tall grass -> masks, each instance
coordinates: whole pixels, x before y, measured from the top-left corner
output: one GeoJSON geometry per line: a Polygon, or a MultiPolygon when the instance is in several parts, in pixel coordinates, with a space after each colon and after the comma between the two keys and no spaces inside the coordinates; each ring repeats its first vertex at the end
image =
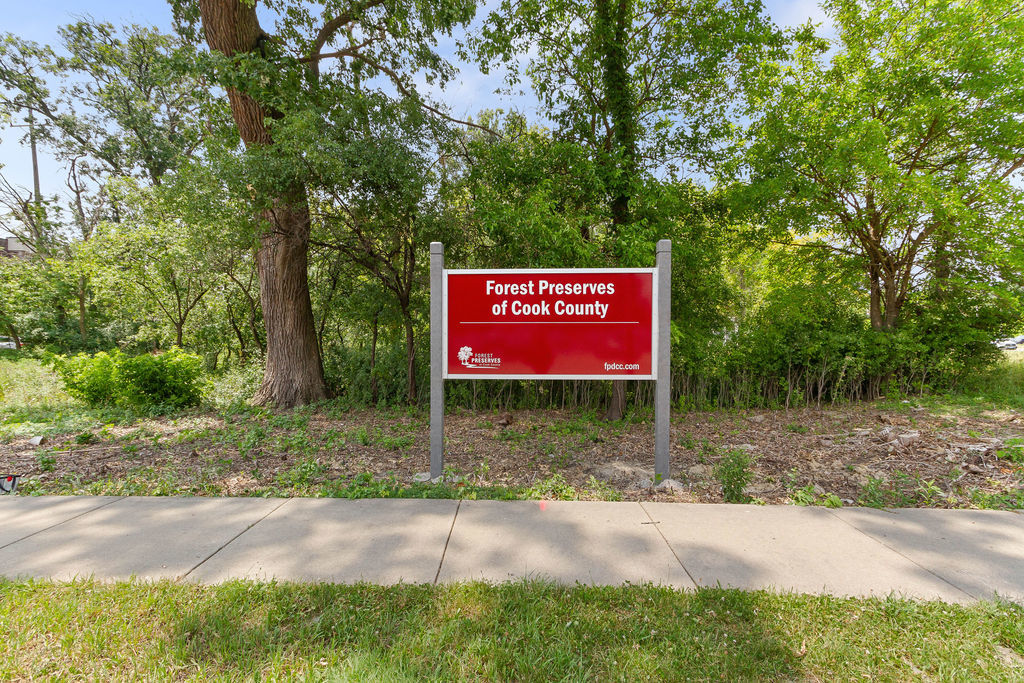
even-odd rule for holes
{"type": "Polygon", "coordinates": [[[1005,352],[1005,357],[1001,361],[984,371],[966,379],[959,393],[999,405],[1024,411],[1024,350],[1019,350],[1005,352]]]}
{"type": "Polygon", "coordinates": [[[0,406],[38,407],[72,403],[72,399],[64,391],[58,378],[52,370],[42,365],[36,358],[21,358],[19,359],[0,359],[0,406]]]}

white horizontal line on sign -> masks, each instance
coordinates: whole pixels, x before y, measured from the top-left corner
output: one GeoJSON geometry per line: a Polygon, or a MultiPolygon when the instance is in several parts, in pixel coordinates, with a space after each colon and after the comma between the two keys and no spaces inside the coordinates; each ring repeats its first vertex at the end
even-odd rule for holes
{"type": "Polygon", "coordinates": [[[554,274],[612,274],[621,273],[625,274],[640,273],[654,273],[656,268],[581,268],[577,269],[557,268],[542,268],[540,269],[445,269],[444,273],[457,274],[474,274],[519,275],[524,274],[533,275],[549,273],[554,274]]]}
{"type": "Polygon", "coordinates": [[[610,374],[606,375],[556,375],[534,374],[473,374],[451,373],[443,373],[445,379],[475,379],[514,380],[518,379],[527,380],[657,380],[656,374],[634,375],[610,374]]]}
{"type": "Polygon", "coordinates": [[[640,321],[459,321],[456,323],[465,325],[474,324],[556,324],[560,325],[577,324],[599,324],[603,325],[626,324],[640,324],[640,321]]]}

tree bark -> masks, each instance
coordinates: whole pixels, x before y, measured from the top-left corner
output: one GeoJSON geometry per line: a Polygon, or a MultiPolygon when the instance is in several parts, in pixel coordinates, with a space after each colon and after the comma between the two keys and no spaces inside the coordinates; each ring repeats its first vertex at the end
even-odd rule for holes
{"type": "MultiPolygon", "coordinates": [[[[310,222],[306,188],[299,183],[293,183],[268,201],[273,208],[264,211],[261,217],[268,225],[260,239],[257,262],[266,339],[266,364],[263,381],[253,399],[254,403],[293,407],[326,398],[327,394],[308,286],[307,268],[310,222]]],[[[210,48],[228,56],[255,51],[266,37],[258,22],[255,5],[233,0],[200,0],[199,5],[205,35],[210,48]]],[[[268,113],[253,98],[232,88],[227,88],[229,103],[240,137],[247,147],[272,144],[271,134],[264,122],[268,113]]]]}
{"type": "Polygon", "coordinates": [[[410,404],[416,403],[417,398],[416,389],[415,366],[415,353],[413,323],[409,310],[403,309],[403,319],[406,335],[407,373],[407,399],[410,404]]]}
{"type": "Polygon", "coordinates": [[[378,382],[376,374],[376,357],[379,326],[379,311],[375,311],[372,323],[372,333],[370,363],[370,376],[371,404],[376,407],[378,399],[378,382]]]}
{"type": "Polygon", "coordinates": [[[873,330],[882,330],[882,325],[881,288],[880,267],[876,262],[872,261],[869,265],[869,282],[870,302],[869,307],[870,323],[873,330]]]}
{"type": "Polygon", "coordinates": [[[78,281],[78,286],[77,293],[79,308],[79,329],[81,340],[84,347],[87,343],[88,337],[87,331],[86,290],[86,279],[84,275],[80,275],[78,281]]]}

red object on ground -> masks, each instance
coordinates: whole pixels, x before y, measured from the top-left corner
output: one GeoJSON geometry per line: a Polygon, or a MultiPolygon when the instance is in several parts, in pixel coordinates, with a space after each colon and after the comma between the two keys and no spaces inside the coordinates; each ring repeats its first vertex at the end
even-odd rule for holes
{"type": "Polygon", "coordinates": [[[570,270],[446,270],[444,309],[445,333],[445,378],[654,379],[656,345],[654,320],[656,307],[653,269],[570,270]]]}

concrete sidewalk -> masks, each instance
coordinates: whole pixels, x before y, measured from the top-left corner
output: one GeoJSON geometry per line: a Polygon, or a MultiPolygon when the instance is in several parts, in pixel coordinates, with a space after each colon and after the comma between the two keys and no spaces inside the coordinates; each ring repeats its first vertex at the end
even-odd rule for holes
{"type": "Polygon", "coordinates": [[[8,577],[179,579],[211,583],[237,578],[343,582],[420,583],[541,577],[563,582],[608,585],[650,582],[687,589],[715,585],[856,596],[897,594],[909,597],[964,602],[998,596],[1024,603],[1024,515],[1012,512],[917,509],[891,511],[851,508],[835,510],[786,506],[701,505],[623,502],[283,499],[219,498],[5,497],[0,498],[0,575],[8,577]]]}

